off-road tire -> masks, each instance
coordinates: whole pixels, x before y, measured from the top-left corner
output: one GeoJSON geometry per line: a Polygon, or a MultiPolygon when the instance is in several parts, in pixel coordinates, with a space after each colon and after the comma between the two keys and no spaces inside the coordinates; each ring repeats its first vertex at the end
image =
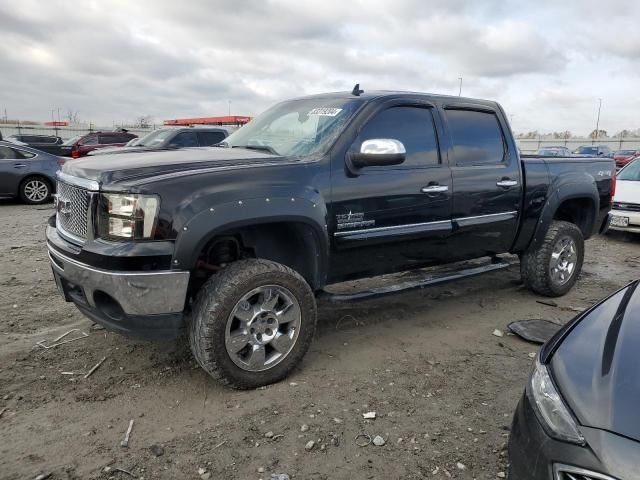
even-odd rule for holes
{"type": "Polygon", "coordinates": [[[22,181],[19,187],[19,196],[21,201],[26,204],[35,205],[43,204],[48,202],[51,200],[51,196],[52,190],[50,182],[46,178],[39,176],[32,176],[22,181]],[[43,186],[47,188],[46,195],[41,199],[35,200],[29,197],[25,189],[31,182],[37,182],[43,186]]]}
{"type": "Polygon", "coordinates": [[[564,221],[553,221],[549,227],[542,242],[537,248],[528,250],[521,257],[521,277],[526,287],[538,294],[550,297],[556,297],[564,295],[572,288],[581,272],[584,256],[584,240],[581,230],[574,224],[564,221]],[[551,277],[550,265],[551,255],[558,240],[565,236],[571,237],[575,243],[577,252],[577,259],[575,269],[567,282],[561,285],[554,282],[551,277]]]}
{"type": "Polygon", "coordinates": [[[193,354],[199,365],[211,376],[222,383],[238,389],[252,389],[282,380],[301,362],[311,343],[315,332],[317,317],[315,297],[307,282],[295,271],[283,265],[270,261],[258,259],[250,259],[234,262],[213,276],[203,285],[194,302],[188,328],[189,343],[193,354]],[[300,306],[301,316],[300,328],[296,342],[293,348],[281,362],[267,370],[256,372],[244,370],[234,363],[227,352],[225,345],[225,332],[227,320],[232,310],[243,295],[262,285],[278,285],[286,288],[295,296],[300,306]]]}

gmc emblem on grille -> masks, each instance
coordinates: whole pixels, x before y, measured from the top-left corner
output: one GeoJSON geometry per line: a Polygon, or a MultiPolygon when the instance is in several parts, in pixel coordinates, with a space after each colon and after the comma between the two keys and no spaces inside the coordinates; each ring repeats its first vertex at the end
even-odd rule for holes
{"type": "Polygon", "coordinates": [[[58,196],[56,200],[56,209],[57,213],[65,216],[66,217],[70,215],[71,213],[71,201],[60,197],[58,196]]]}

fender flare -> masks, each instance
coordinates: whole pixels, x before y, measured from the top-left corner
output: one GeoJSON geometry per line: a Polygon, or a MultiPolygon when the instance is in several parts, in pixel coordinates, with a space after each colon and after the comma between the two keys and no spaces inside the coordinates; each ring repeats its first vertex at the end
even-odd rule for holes
{"type": "Polygon", "coordinates": [[[200,252],[211,239],[224,232],[238,228],[276,222],[302,223],[308,225],[314,233],[315,247],[315,283],[322,286],[326,278],[329,253],[329,245],[327,229],[327,209],[325,203],[318,198],[310,199],[302,197],[265,197],[239,200],[213,206],[196,214],[183,224],[176,239],[172,267],[192,270],[195,266],[200,252]]]}
{"type": "MultiPolygon", "coordinates": [[[[594,206],[594,213],[592,221],[595,222],[597,218],[597,213],[600,207],[600,200],[597,186],[594,179],[583,172],[561,180],[550,186],[550,192],[537,224],[533,237],[527,249],[535,249],[539,247],[544,239],[547,231],[551,224],[558,209],[563,202],[573,199],[582,199],[586,198],[592,201],[594,206]]],[[[590,235],[593,230],[593,223],[586,228],[590,235]]]]}

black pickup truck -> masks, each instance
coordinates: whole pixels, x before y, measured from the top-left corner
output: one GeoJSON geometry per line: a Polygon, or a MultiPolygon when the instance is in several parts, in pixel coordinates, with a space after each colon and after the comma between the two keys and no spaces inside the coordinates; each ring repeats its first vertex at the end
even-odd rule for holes
{"type": "Polygon", "coordinates": [[[57,216],[50,218],[46,236],[54,277],[66,300],[74,302],[87,317],[117,332],[143,338],[175,338],[187,329],[194,357],[209,374],[239,388],[251,388],[281,380],[301,361],[313,338],[316,322],[316,296],[328,285],[355,279],[484,257],[496,261],[497,255],[507,252],[520,255],[523,282],[536,293],[551,296],[564,295],[574,284],[582,267],[585,239],[606,229],[614,184],[614,164],[612,159],[520,158],[503,110],[497,103],[466,98],[399,92],[363,92],[356,88],[353,92],[325,94],[291,100],[276,105],[214,147],[118,155],[67,162],[58,176],[57,216]]]}

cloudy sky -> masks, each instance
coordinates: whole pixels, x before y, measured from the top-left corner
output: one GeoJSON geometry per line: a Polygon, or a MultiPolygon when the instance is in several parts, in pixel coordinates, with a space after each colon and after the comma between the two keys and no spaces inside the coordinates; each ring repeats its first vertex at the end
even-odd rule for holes
{"type": "Polygon", "coordinates": [[[500,100],[511,117],[515,131],[567,129],[582,135],[594,129],[599,97],[603,99],[601,126],[611,134],[624,128],[640,128],[640,2],[636,0],[539,0],[535,1],[473,0],[385,0],[234,0],[72,1],[0,0],[0,115],[5,107],[10,118],[50,120],[51,109],[76,110],[81,120],[107,125],[150,114],[156,121],[169,118],[226,114],[230,99],[232,114],[254,115],[276,101],[306,94],[350,89],[358,81],[364,89],[401,89],[458,95],[458,77],[463,77],[462,95],[500,100]]]}

